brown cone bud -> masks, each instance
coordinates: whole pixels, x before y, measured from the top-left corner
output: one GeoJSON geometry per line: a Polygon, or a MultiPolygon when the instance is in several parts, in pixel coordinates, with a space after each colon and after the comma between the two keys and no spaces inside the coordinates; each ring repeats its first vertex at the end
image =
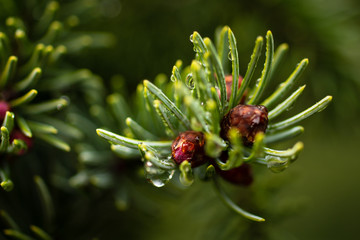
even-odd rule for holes
{"type": "Polygon", "coordinates": [[[251,146],[254,142],[256,134],[260,132],[265,132],[268,124],[268,112],[265,106],[259,105],[243,105],[239,104],[228,112],[223,118],[221,124],[221,135],[223,139],[228,140],[228,133],[230,129],[234,128],[238,130],[242,137],[245,146],[251,146]]]}

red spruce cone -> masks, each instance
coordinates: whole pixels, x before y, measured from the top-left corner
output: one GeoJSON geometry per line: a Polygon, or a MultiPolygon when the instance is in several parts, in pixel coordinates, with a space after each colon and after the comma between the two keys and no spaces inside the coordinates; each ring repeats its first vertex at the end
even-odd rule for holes
{"type": "MultiPolygon", "coordinates": [[[[227,99],[229,102],[229,100],[231,96],[231,92],[233,77],[232,75],[229,75],[225,76],[226,87],[227,99]]],[[[240,103],[244,103],[246,98],[247,92],[246,90],[240,101],[240,103]]],[[[238,81],[238,89],[239,89],[242,83],[243,79],[240,75],[238,81]]],[[[217,89],[217,91],[219,98],[221,98],[221,94],[219,89],[217,89]]]]}
{"type": "MultiPolygon", "coordinates": [[[[233,184],[238,185],[246,186],[250,186],[253,181],[253,177],[252,170],[250,164],[244,163],[238,167],[228,170],[221,170],[215,162],[213,164],[217,173],[225,180],[233,184]]],[[[221,161],[225,163],[228,159],[228,151],[223,151],[220,157],[221,161]]]]}
{"type": "Polygon", "coordinates": [[[226,171],[220,170],[217,166],[216,170],[221,177],[227,181],[236,185],[250,186],[253,181],[253,177],[252,175],[251,166],[245,163],[240,166],[226,171]]]}
{"type": "Polygon", "coordinates": [[[204,152],[204,148],[205,140],[203,132],[191,131],[186,131],[181,133],[180,133],[174,141],[172,145],[172,157],[177,164],[181,164],[182,162],[186,160],[191,163],[191,167],[196,167],[205,163],[207,159],[204,152]]]}
{"type": "Polygon", "coordinates": [[[228,131],[232,128],[236,128],[242,136],[244,146],[251,146],[254,142],[256,134],[260,132],[265,132],[268,124],[268,112],[265,106],[259,105],[244,105],[240,104],[235,107],[228,112],[223,118],[221,124],[221,137],[226,140],[228,140],[228,131]]]}

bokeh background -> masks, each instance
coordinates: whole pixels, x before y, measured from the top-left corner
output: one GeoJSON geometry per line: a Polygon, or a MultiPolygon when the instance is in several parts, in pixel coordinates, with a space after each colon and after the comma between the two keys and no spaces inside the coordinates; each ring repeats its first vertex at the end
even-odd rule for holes
{"type": "MultiPolygon", "coordinates": [[[[113,34],[116,40],[112,47],[88,50],[66,56],[67,60],[79,68],[88,68],[104,79],[109,86],[114,75],[119,76],[126,81],[126,92],[134,92],[138,83],[145,79],[153,80],[160,72],[170,77],[173,64],[180,58],[187,66],[195,56],[189,37],[195,30],[203,36],[213,38],[217,28],[226,25],[230,26],[237,39],[240,59],[240,72],[244,74],[252,51],[254,42],[258,35],[265,36],[267,29],[272,31],[276,46],[284,42],[289,44],[290,49],[271,87],[275,87],[289,75],[301,59],[309,58],[310,63],[300,82],[307,85],[304,95],[291,111],[295,113],[327,95],[333,95],[333,101],[326,110],[304,121],[305,133],[297,139],[305,142],[305,148],[297,161],[281,174],[266,172],[266,179],[272,179],[276,184],[285,183],[266,206],[270,208],[281,208],[278,202],[286,205],[283,219],[268,217],[262,228],[275,229],[271,239],[359,239],[358,229],[360,210],[360,158],[358,152],[360,141],[360,2],[355,0],[256,0],[252,1],[232,0],[181,0],[176,1],[156,0],[103,0],[94,14],[97,20],[78,28],[85,31],[99,30],[113,34]]],[[[239,218],[231,213],[217,198],[208,183],[196,183],[193,187],[180,193],[162,194],[162,190],[150,186],[134,190],[138,200],[150,195],[151,201],[139,201],[138,205],[143,205],[142,211],[129,210],[125,213],[114,214],[111,201],[107,197],[97,198],[97,204],[93,202],[93,212],[80,212],[99,222],[93,229],[79,228],[75,232],[85,231],[99,235],[103,239],[209,239],[210,234],[215,239],[240,239],[236,234],[226,235],[227,230],[224,226],[230,214],[234,227],[241,229],[242,224],[249,224],[234,219],[239,218]]],[[[258,228],[255,223],[251,228],[256,232],[258,228]]]]}

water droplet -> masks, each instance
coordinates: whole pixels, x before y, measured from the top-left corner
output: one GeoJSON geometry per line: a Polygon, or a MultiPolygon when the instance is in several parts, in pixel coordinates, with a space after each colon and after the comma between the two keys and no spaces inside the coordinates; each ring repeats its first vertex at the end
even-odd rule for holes
{"type": "Polygon", "coordinates": [[[152,184],[157,187],[161,187],[165,185],[165,182],[159,179],[149,179],[152,184]]]}
{"type": "Polygon", "coordinates": [[[194,44],[193,51],[197,53],[202,53],[202,50],[199,46],[195,45],[194,44]]]}
{"type": "Polygon", "coordinates": [[[170,79],[172,82],[176,82],[175,76],[173,75],[171,75],[170,79]]]}
{"type": "Polygon", "coordinates": [[[145,165],[145,169],[146,173],[151,175],[153,174],[157,174],[158,172],[156,167],[154,167],[153,163],[149,161],[146,161],[145,165]]]}
{"type": "Polygon", "coordinates": [[[267,163],[267,167],[274,172],[281,172],[285,170],[288,167],[289,163],[287,159],[285,159],[279,158],[281,157],[267,155],[266,157],[265,155],[265,160],[267,163]]]}
{"type": "Polygon", "coordinates": [[[193,89],[195,88],[194,82],[193,78],[192,73],[189,73],[186,77],[186,84],[188,88],[192,90],[193,89]]]}
{"type": "Polygon", "coordinates": [[[259,86],[261,79],[262,78],[258,78],[256,81],[256,83],[255,87],[257,88],[259,86]]]}
{"type": "Polygon", "coordinates": [[[190,41],[193,42],[193,34],[191,34],[190,37],[190,41]]]}
{"type": "Polygon", "coordinates": [[[175,172],[175,170],[171,170],[173,171],[168,171],[169,173],[168,180],[172,179],[173,176],[175,172]]]}
{"type": "Polygon", "coordinates": [[[153,176],[150,178],[147,179],[155,186],[158,187],[163,187],[173,176],[175,171],[173,170],[171,171],[164,171],[164,173],[160,175],[153,176]]]}
{"type": "Polygon", "coordinates": [[[230,50],[228,54],[228,59],[231,61],[233,61],[232,55],[230,50]]]}
{"type": "Polygon", "coordinates": [[[170,171],[161,169],[155,166],[150,161],[146,161],[148,162],[145,162],[145,176],[150,183],[157,187],[161,187],[163,186],[172,178],[175,171],[174,170],[170,171]]]}

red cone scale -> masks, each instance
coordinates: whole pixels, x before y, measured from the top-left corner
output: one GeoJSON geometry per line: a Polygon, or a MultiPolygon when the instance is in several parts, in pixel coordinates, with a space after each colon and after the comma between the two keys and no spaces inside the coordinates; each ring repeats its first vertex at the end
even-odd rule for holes
{"type": "Polygon", "coordinates": [[[205,141],[203,133],[194,131],[186,131],[179,134],[178,136],[174,141],[172,145],[172,157],[175,162],[179,164],[186,160],[191,163],[191,167],[196,167],[203,164],[207,161],[204,151],[204,147],[205,141]]]}

